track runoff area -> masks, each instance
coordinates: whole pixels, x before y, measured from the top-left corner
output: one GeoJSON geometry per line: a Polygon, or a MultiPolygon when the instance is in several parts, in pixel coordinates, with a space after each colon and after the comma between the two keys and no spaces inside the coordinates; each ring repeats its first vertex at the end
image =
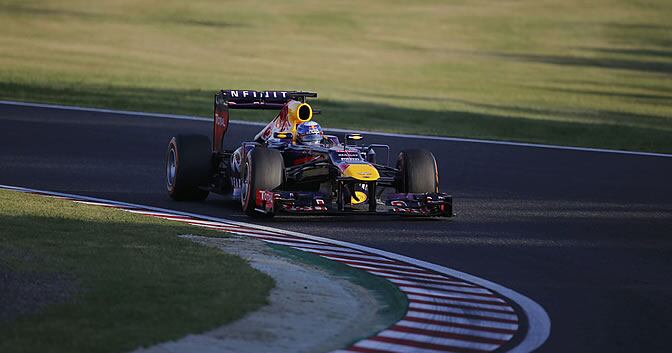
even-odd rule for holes
{"type": "Polygon", "coordinates": [[[1,189],[9,190],[69,200],[74,202],[112,208],[143,215],[160,218],[254,238],[268,243],[286,246],[303,251],[353,267],[387,279],[399,288],[407,297],[409,305],[405,316],[399,321],[374,336],[363,339],[338,352],[382,353],[387,352],[415,352],[422,353],[441,352],[474,353],[498,351],[517,352],[530,352],[542,345],[550,333],[550,319],[542,307],[530,299],[512,290],[481,278],[451,269],[401,255],[351,243],[263,226],[194,214],[97,198],[4,185],[0,185],[1,189]]]}

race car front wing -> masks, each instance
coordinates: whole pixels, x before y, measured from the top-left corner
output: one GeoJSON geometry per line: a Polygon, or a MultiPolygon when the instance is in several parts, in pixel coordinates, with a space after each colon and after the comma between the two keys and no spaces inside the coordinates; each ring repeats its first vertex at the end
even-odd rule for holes
{"type": "Polygon", "coordinates": [[[301,214],[325,214],[329,215],[342,214],[364,214],[430,217],[453,217],[452,196],[444,193],[407,193],[387,194],[384,200],[371,199],[368,206],[364,208],[353,206],[342,206],[337,203],[331,202],[321,193],[309,192],[276,191],[258,190],[256,197],[256,210],[263,213],[278,213],[283,212],[301,214]],[[375,207],[369,204],[374,203],[375,207]]]}

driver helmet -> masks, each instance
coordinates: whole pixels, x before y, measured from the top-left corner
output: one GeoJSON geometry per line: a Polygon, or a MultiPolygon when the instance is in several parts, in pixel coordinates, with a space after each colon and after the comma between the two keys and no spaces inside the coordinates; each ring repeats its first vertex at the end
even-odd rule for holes
{"type": "Polygon", "coordinates": [[[323,133],[322,129],[318,123],[313,121],[309,121],[299,124],[297,127],[297,141],[302,144],[312,145],[320,143],[323,137],[323,133]]]}

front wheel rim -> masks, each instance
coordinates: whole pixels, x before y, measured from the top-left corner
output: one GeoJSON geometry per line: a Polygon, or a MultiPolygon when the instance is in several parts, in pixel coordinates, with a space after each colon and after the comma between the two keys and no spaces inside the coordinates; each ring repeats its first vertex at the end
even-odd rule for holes
{"type": "Polygon", "coordinates": [[[173,188],[175,184],[176,172],[176,154],[174,148],[170,148],[166,168],[166,173],[167,185],[169,189],[173,188]]]}
{"type": "Polygon", "coordinates": [[[249,195],[248,195],[250,176],[251,172],[249,167],[246,163],[245,167],[245,171],[243,179],[241,185],[241,199],[243,207],[246,207],[249,199],[249,195]]]}

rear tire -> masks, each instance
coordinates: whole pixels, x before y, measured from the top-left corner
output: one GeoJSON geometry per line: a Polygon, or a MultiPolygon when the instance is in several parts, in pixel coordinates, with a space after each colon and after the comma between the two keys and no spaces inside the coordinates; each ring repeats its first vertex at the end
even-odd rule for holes
{"type": "Polygon", "coordinates": [[[201,135],[177,135],[172,138],[169,143],[165,161],[166,169],[166,186],[170,197],[175,200],[180,201],[202,201],[206,199],[209,192],[200,188],[207,186],[211,176],[212,162],[212,152],[210,140],[207,136],[201,135]]]}
{"type": "Polygon", "coordinates": [[[241,195],[241,203],[243,211],[248,215],[252,217],[272,217],[274,213],[263,213],[255,210],[256,206],[256,196],[258,190],[274,190],[282,185],[284,177],[284,163],[282,155],[278,150],[257,147],[249,151],[241,169],[242,186],[241,195]]]}
{"type": "Polygon", "coordinates": [[[397,190],[401,193],[431,193],[438,192],[438,173],[436,161],[432,153],[423,149],[411,149],[403,151],[398,155],[397,168],[399,171],[398,185],[397,190]]]}

